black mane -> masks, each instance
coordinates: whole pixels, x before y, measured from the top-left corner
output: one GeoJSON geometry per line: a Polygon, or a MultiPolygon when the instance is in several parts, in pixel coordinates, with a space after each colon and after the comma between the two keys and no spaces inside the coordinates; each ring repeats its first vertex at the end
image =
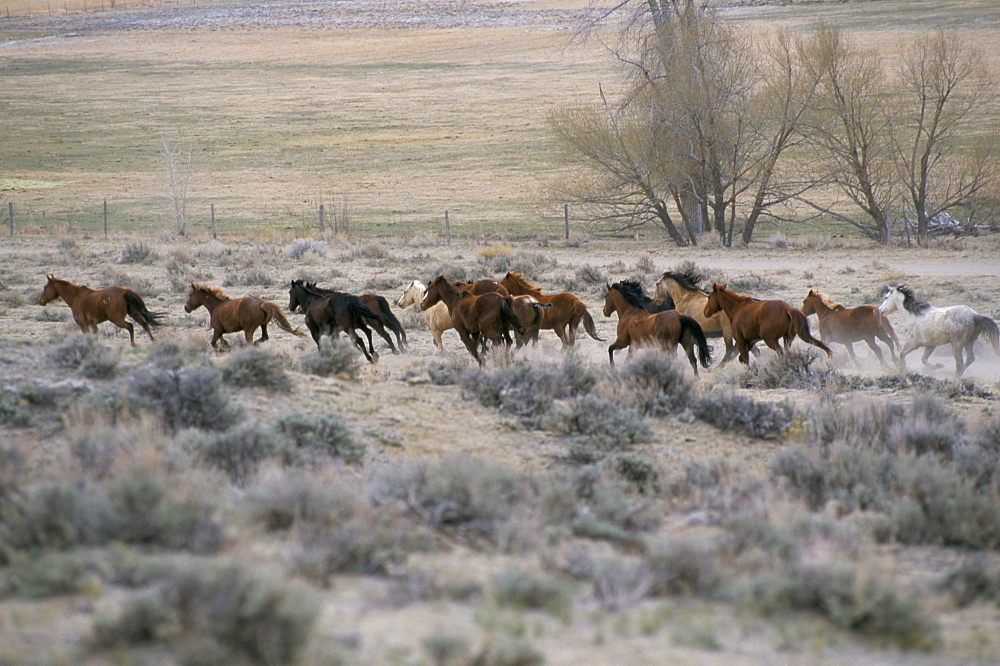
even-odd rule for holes
{"type": "Polygon", "coordinates": [[[928,302],[917,299],[912,289],[904,285],[901,285],[896,288],[904,296],[903,307],[909,312],[915,315],[920,315],[932,307],[928,302]]]}
{"type": "Polygon", "coordinates": [[[683,270],[665,272],[661,278],[669,278],[674,280],[682,288],[688,291],[705,291],[699,286],[704,278],[694,267],[689,267],[683,270]]]}
{"type": "Polygon", "coordinates": [[[649,303],[653,302],[651,298],[646,294],[642,284],[635,280],[631,279],[626,279],[619,283],[612,284],[612,287],[617,289],[622,295],[628,303],[636,307],[643,308],[649,303]]]}

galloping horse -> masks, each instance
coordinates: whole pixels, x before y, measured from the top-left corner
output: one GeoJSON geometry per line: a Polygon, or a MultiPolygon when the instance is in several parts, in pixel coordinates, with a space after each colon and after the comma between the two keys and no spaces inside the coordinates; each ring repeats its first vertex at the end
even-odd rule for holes
{"type": "Polygon", "coordinates": [[[647,297],[638,281],[625,280],[620,283],[606,285],[607,291],[603,312],[608,318],[614,311],[618,314],[617,338],[608,348],[610,364],[614,367],[614,351],[629,347],[629,358],[636,346],[655,346],[665,351],[673,352],[679,342],[684,348],[695,374],[698,375],[698,363],[699,357],[703,367],[708,368],[711,362],[711,351],[699,324],[692,318],[672,310],[651,314],[643,307],[647,297]],[[698,348],[698,358],[695,354],[695,344],[698,348]]]}
{"type": "Polygon", "coordinates": [[[75,321],[83,333],[91,332],[96,334],[98,324],[108,321],[129,332],[131,346],[135,346],[134,326],[125,319],[126,314],[137,322],[153,342],[154,338],[149,327],[161,326],[163,314],[150,312],[138,292],[119,286],[113,286],[97,290],[48,275],[47,282],[38,299],[38,303],[43,306],[58,298],[62,298],[70,307],[75,321]]]}
{"type": "Polygon", "coordinates": [[[521,295],[534,296],[540,303],[552,305],[547,309],[542,311],[540,329],[552,329],[562,342],[564,347],[575,345],[577,327],[582,322],[588,335],[597,341],[606,341],[597,335],[595,324],[584,303],[573,294],[566,292],[544,295],[539,288],[527,281],[521,273],[508,272],[500,282],[512,295],[521,295]]]}
{"type": "MultiPolygon", "coordinates": [[[[379,314],[379,318],[366,318],[364,323],[369,326],[385,340],[393,354],[397,354],[407,346],[406,334],[401,324],[392,312],[386,299],[378,294],[368,293],[356,296],[365,307],[379,314]],[[386,327],[395,334],[399,350],[393,343],[392,339],[386,332],[386,327]]],[[[304,285],[314,291],[325,296],[337,294],[351,294],[337,290],[318,287],[314,282],[308,282],[304,285]]],[[[290,304],[289,308],[293,313],[296,309],[290,304]]]]}
{"type": "Polygon", "coordinates": [[[826,344],[812,337],[808,321],[803,313],[782,300],[769,300],[763,301],[731,291],[723,284],[714,284],[706,302],[703,313],[707,318],[723,310],[731,322],[734,339],[739,355],[739,362],[749,364],[749,351],[757,341],[762,340],[781,357],[788,348],[796,335],[802,340],[819,348],[832,357],[832,352],[826,344]],[[779,343],[780,339],[784,340],[784,350],[779,343]]]}
{"type": "Polygon", "coordinates": [[[355,344],[371,364],[379,358],[373,347],[370,329],[366,325],[367,320],[381,323],[381,316],[364,305],[358,297],[344,292],[321,293],[307,285],[301,280],[292,280],[289,292],[289,310],[294,311],[300,307],[306,313],[305,322],[318,349],[321,349],[321,339],[324,334],[333,339],[343,330],[355,344]],[[361,329],[369,342],[366,350],[363,341],[357,333],[357,329],[361,329]]]}
{"type": "MultiPolygon", "coordinates": [[[[422,312],[425,322],[432,334],[434,346],[443,351],[442,335],[444,331],[455,328],[446,304],[440,301],[422,312]]],[[[415,304],[419,304],[423,298],[427,288],[420,280],[413,280],[405,288],[397,304],[401,308],[405,308],[415,304]]]]}
{"type": "Polygon", "coordinates": [[[723,337],[726,349],[720,365],[728,362],[737,354],[734,342],[731,323],[725,312],[720,311],[708,318],[704,313],[708,295],[698,287],[703,277],[690,268],[682,271],[665,272],[656,283],[655,297],[664,300],[671,298],[677,311],[693,318],[699,323],[707,337],[723,337]]]}
{"type": "Polygon", "coordinates": [[[438,276],[428,286],[420,306],[425,311],[439,302],[445,303],[452,318],[453,325],[468,350],[480,365],[484,362],[479,352],[480,339],[485,338],[496,344],[503,344],[509,347],[512,343],[507,332],[508,326],[512,326],[515,331],[523,335],[524,329],[513,309],[513,300],[511,296],[503,296],[496,292],[489,292],[478,296],[458,289],[443,276],[438,276]]]}
{"type": "Polygon", "coordinates": [[[917,299],[910,288],[902,285],[897,287],[889,287],[879,311],[884,315],[899,310],[908,329],[908,339],[899,351],[899,366],[901,371],[905,371],[905,355],[920,347],[926,347],[922,360],[924,366],[934,367],[927,360],[937,345],[951,344],[956,365],[955,376],[959,378],[975,359],[974,345],[980,335],[984,335],[996,353],[1000,356],[1000,329],[991,318],[981,315],[968,306],[962,305],[939,308],[917,299]],[[963,349],[966,355],[963,361],[963,349]]]}
{"type": "Polygon", "coordinates": [[[499,293],[503,296],[510,295],[509,291],[498,281],[490,278],[485,278],[474,282],[464,282],[457,280],[452,281],[453,286],[461,290],[465,290],[475,295],[481,295],[486,293],[495,292],[499,293]]]}
{"type": "Polygon", "coordinates": [[[855,366],[859,364],[853,349],[853,343],[863,341],[872,349],[884,369],[887,365],[881,351],[875,342],[876,337],[886,343],[894,364],[896,360],[895,347],[900,347],[898,339],[888,319],[876,307],[865,305],[849,308],[831,301],[824,295],[811,289],[803,302],[802,313],[807,316],[815,313],[819,320],[819,337],[825,342],[844,344],[855,366]]]}
{"type": "Polygon", "coordinates": [[[293,328],[278,305],[260,298],[252,296],[233,299],[226,295],[221,288],[197,283],[191,283],[189,296],[184,308],[189,314],[203,305],[210,313],[210,324],[214,332],[210,345],[218,351],[217,343],[220,339],[227,344],[222,334],[243,331],[247,344],[258,344],[269,339],[267,325],[273,321],[282,329],[300,337],[305,335],[297,328],[293,328]],[[253,342],[253,335],[258,326],[261,330],[261,338],[253,342]]]}

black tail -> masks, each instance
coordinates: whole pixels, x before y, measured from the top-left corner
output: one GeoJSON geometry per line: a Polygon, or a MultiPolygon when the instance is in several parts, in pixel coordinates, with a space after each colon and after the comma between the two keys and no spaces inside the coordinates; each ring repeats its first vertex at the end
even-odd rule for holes
{"type": "Polygon", "coordinates": [[[124,297],[127,304],[128,314],[134,319],[141,324],[145,324],[152,327],[157,327],[163,324],[162,320],[166,313],[156,313],[149,311],[141,297],[135,292],[129,290],[124,292],[124,297]]]}
{"type": "Polygon", "coordinates": [[[385,326],[400,336],[404,345],[408,344],[405,331],[397,318],[391,310],[387,301],[384,297],[379,297],[378,301],[382,318],[385,326]]]}
{"type": "Polygon", "coordinates": [[[1000,330],[994,320],[983,315],[976,314],[974,317],[974,339],[982,334],[989,342],[996,354],[1000,355],[1000,330]]]}
{"type": "Polygon", "coordinates": [[[689,333],[694,339],[698,347],[698,357],[703,367],[707,369],[710,365],[712,361],[712,350],[709,346],[705,335],[700,325],[696,320],[688,316],[681,315],[680,320],[682,328],[682,334],[689,333]]]}
{"type": "Polygon", "coordinates": [[[363,317],[372,319],[384,325],[386,323],[382,315],[371,310],[366,306],[356,297],[351,297],[349,301],[349,307],[354,315],[357,317],[363,317]]]}
{"type": "MultiPolygon", "coordinates": [[[[501,301],[501,321],[510,324],[519,335],[524,335],[524,328],[517,315],[513,310],[513,301],[512,297],[508,296],[501,301]]],[[[536,308],[536,313],[538,312],[536,308]]]]}

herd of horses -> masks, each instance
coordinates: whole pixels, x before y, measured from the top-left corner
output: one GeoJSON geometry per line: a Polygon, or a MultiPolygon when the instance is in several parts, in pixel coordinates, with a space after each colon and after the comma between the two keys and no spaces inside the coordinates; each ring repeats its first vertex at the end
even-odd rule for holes
{"type": "MultiPolygon", "coordinates": [[[[615,365],[614,351],[650,346],[672,353],[681,346],[695,373],[713,363],[708,338],[722,338],[726,348],[720,365],[736,357],[745,364],[758,341],[783,356],[796,337],[832,356],[828,343],[844,344],[854,364],[859,364],[852,344],[864,341],[885,369],[890,369],[876,340],[885,344],[897,369],[905,371],[905,355],[924,347],[923,364],[930,367],[929,356],[937,346],[951,345],[957,378],[975,361],[974,344],[981,335],[1000,356],[1000,332],[995,321],[963,305],[939,308],[917,298],[907,286],[889,287],[880,306],[846,307],[811,289],[799,309],[782,300],[764,300],[730,290],[724,283],[703,290],[701,276],[692,269],[666,272],[658,279],[652,298],[636,279],[606,284],[603,314],[618,317],[615,340],[607,347],[610,364],[615,365]],[[899,311],[909,335],[902,345],[886,315],[899,311]],[[807,316],[815,314],[819,320],[819,339],[812,336],[807,316]]],[[[481,365],[488,347],[520,347],[538,342],[540,330],[552,330],[566,348],[574,345],[580,325],[592,339],[603,341],[584,302],[570,292],[545,294],[520,273],[508,272],[502,280],[455,281],[439,275],[426,286],[415,279],[403,291],[398,307],[419,306],[437,348],[443,349],[442,332],[454,328],[471,356],[481,365]]],[[[295,279],[290,283],[288,311],[304,313],[306,327],[320,350],[323,335],[332,339],[344,332],[371,363],[378,359],[370,331],[375,330],[394,354],[408,349],[406,334],[385,298],[377,294],[355,295],[295,279]]],[[[41,306],[62,297],[83,332],[96,333],[98,324],[109,321],[129,332],[131,345],[135,345],[134,327],[125,317],[135,320],[153,341],[152,328],[162,325],[164,313],[149,312],[138,292],[117,285],[97,290],[49,275],[38,301],[41,306]]],[[[267,326],[272,322],[287,332],[303,337],[277,304],[257,297],[230,298],[218,287],[192,282],[184,310],[189,313],[203,306],[208,309],[214,350],[225,334],[242,332],[248,345],[268,340],[267,326]],[[253,341],[258,327],[262,336],[253,341]]]]}

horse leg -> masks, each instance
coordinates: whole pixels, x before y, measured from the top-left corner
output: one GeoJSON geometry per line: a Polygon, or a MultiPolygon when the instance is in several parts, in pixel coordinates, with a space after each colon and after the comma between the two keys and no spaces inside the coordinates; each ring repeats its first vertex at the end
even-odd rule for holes
{"type": "Polygon", "coordinates": [[[734,357],[738,355],[738,353],[733,338],[725,335],[723,337],[726,350],[724,355],[720,363],[720,366],[726,364],[734,357]]]}
{"type": "Polygon", "coordinates": [[[558,324],[553,327],[553,330],[562,343],[564,348],[572,345],[567,336],[565,329],[565,324],[558,324]]]}
{"type": "Polygon", "coordinates": [[[874,353],[880,362],[880,366],[884,369],[888,369],[889,367],[886,363],[883,355],[880,349],[877,345],[874,337],[870,337],[865,339],[866,343],[874,353]]]}
{"type": "Polygon", "coordinates": [[[213,336],[210,344],[216,351],[220,351],[217,344],[221,338],[225,344],[225,339],[222,339],[222,334],[221,330],[213,329],[213,336]]]}
{"type": "MultiPolygon", "coordinates": [[[[248,327],[244,328],[244,334],[247,345],[252,345],[256,344],[253,339],[253,335],[256,330],[256,326],[252,327],[248,327]]],[[[266,336],[263,336],[260,341],[266,340],[266,336]]],[[[266,332],[266,328],[262,330],[266,332]]]]}
{"type": "MultiPolygon", "coordinates": [[[[356,330],[352,328],[348,328],[345,332],[352,339],[354,343],[363,353],[369,363],[374,363],[373,356],[365,347],[364,343],[360,336],[358,335],[356,330]]],[[[370,337],[370,332],[369,335],[369,345],[371,344],[370,337]]]]}
{"type": "MultiPolygon", "coordinates": [[[[861,365],[854,351],[852,341],[843,343],[847,350],[853,364],[856,368],[860,368],[861,365]]],[[[871,341],[865,340],[868,344],[875,352],[881,363],[882,359],[881,354],[871,341]]]]}
{"type": "Polygon", "coordinates": [[[975,358],[972,348],[974,345],[974,341],[969,344],[966,350],[967,352],[965,360],[963,360],[963,345],[955,340],[952,344],[953,355],[955,359],[956,366],[955,371],[955,377],[959,378],[963,375],[964,371],[971,363],[975,358]]]}
{"type": "Polygon", "coordinates": [[[482,358],[478,351],[479,344],[480,344],[477,333],[475,337],[467,331],[456,328],[462,341],[465,345],[467,349],[480,366],[483,364],[482,358]]]}
{"type": "Polygon", "coordinates": [[[922,357],[922,361],[923,365],[936,369],[940,369],[944,366],[941,364],[934,364],[930,363],[928,359],[932,353],[936,348],[936,346],[927,346],[922,357]]]}
{"type": "Polygon", "coordinates": [[[880,330],[875,334],[878,339],[883,341],[888,346],[893,363],[897,362],[895,347],[891,337],[888,334],[881,330],[880,330]]]}
{"type": "Polygon", "coordinates": [[[397,356],[400,352],[395,345],[382,324],[376,322],[373,326],[375,330],[387,343],[392,353],[397,356]]]}

